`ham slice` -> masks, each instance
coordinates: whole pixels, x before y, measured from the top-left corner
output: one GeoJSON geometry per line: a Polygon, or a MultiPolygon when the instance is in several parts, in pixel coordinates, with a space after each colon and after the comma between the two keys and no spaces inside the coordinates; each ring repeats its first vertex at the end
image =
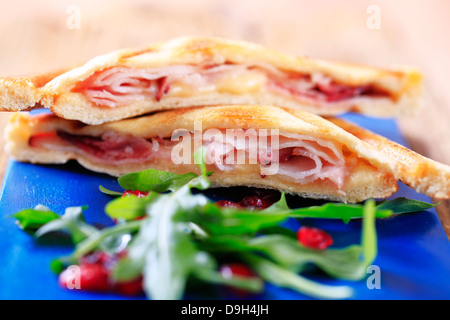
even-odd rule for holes
{"type": "Polygon", "coordinates": [[[259,144],[259,137],[255,132],[241,131],[231,135],[223,133],[221,136],[226,138],[209,137],[206,139],[207,155],[206,164],[213,164],[220,170],[232,170],[235,163],[259,164],[261,168],[261,175],[266,176],[262,169],[266,166],[277,164],[276,174],[287,176],[300,183],[308,183],[320,179],[327,179],[336,185],[339,189],[343,186],[347,173],[344,156],[341,149],[331,142],[308,136],[295,135],[274,137],[269,135],[266,139],[267,144],[259,144]]]}
{"type": "Polygon", "coordinates": [[[254,65],[223,64],[221,65],[202,65],[198,66],[184,65],[174,65],[165,67],[149,69],[135,69],[124,67],[114,67],[97,72],[76,86],[73,91],[82,93],[92,102],[98,106],[117,107],[138,100],[152,98],[158,101],[170,92],[172,83],[184,84],[199,92],[203,90],[214,90],[216,84],[221,80],[245,73],[250,74],[256,72],[266,77],[265,87],[270,90],[302,100],[333,103],[365,95],[389,96],[389,94],[369,85],[361,86],[352,86],[336,83],[329,77],[319,73],[309,74],[295,74],[281,71],[269,65],[262,64],[254,65]]]}
{"type": "MultiPolygon", "coordinates": [[[[267,173],[266,167],[276,165],[276,172],[271,173],[288,177],[299,183],[308,183],[317,180],[328,180],[341,189],[348,173],[344,156],[341,147],[332,142],[309,136],[297,135],[276,135],[259,134],[254,130],[233,130],[232,134],[215,129],[212,134],[203,133],[203,145],[206,149],[206,163],[222,171],[230,171],[234,169],[236,164],[260,165],[261,177],[265,177],[267,173]]],[[[98,137],[71,134],[63,131],[35,133],[29,140],[30,147],[41,147],[52,149],[68,150],[84,154],[99,161],[108,163],[141,162],[157,159],[171,160],[171,153],[174,147],[179,142],[159,137],[148,139],[111,132],[107,132],[98,137]]]]}
{"type": "Polygon", "coordinates": [[[95,137],[84,135],[73,135],[63,131],[58,131],[57,133],[59,137],[71,143],[85,153],[97,158],[110,162],[118,162],[148,159],[151,153],[152,147],[152,143],[140,137],[128,136],[119,134],[112,132],[106,132],[100,137],[95,137]]]}

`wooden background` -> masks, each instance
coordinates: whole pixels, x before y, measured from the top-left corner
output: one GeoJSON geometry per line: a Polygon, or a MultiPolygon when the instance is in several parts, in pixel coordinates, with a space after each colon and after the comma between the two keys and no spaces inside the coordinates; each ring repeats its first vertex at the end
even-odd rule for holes
{"type": "MultiPolygon", "coordinates": [[[[144,1],[90,0],[18,1],[0,0],[0,76],[28,75],[83,63],[93,56],[123,47],[143,46],[155,41],[183,35],[204,35],[228,37],[253,41],[284,52],[293,54],[370,64],[379,66],[412,65],[421,69],[425,75],[426,87],[425,97],[426,105],[419,115],[399,121],[403,133],[414,150],[433,159],[450,165],[450,91],[447,87],[450,70],[450,0],[440,0],[391,1],[385,0],[323,0],[319,1],[303,0],[225,0],[221,1],[189,0],[144,1]],[[369,5],[375,5],[379,12],[379,29],[369,28],[373,11],[368,11],[369,5]]],[[[438,213],[449,236],[450,234],[450,201],[443,201],[438,207],[438,213]]],[[[0,181],[3,176],[8,157],[3,150],[4,140],[0,137],[0,181]]],[[[4,127],[8,115],[0,112],[0,128],[4,127]]]]}

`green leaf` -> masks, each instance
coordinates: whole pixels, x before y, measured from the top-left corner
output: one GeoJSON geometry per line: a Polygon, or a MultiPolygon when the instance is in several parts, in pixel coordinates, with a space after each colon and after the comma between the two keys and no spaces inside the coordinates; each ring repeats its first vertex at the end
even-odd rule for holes
{"type": "Polygon", "coordinates": [[[269,207],[265,209],[260,211],[261,212],[280,212],[291,210],[287,204],[287,203],[284,191],[283,193],[282,191],[280,199],[269,207]]]}
{"type": "Polygon", "coordinates": [[[13,215],[18,221],[17,221],[20,227],[25,230],[36,230],[45,224],[49,222],[60,218],[58,214],[52,211],[48,208],[42,205],[38,205],[33,209],[26,209],[19,212],[13,215]]]}
{"type": "Polygon", "coordinates": [[[294,231],[290,229],[280,226],[276,225],[278,226],[273,226],[265,228],[261,228],[258,232],[259,234],[264,235],[280,235],[293,239],[297,240],[297,232],[294,231]]]}
{"type": "Polygon", "coordinates": [[[205,158],[206,156],[207,149],[203,147],[201,147],[195,151],[193,155],[194,163],[199,167],[201,172],[201,176],[206,176],[208,175],[207,171],[205,158]]]}
{"type": "Polygon", "coordinates": [[[159,300],[165,300],[180,299],[183,294],[187,278],[192,271],[195,264],[195,255],[197,251],[190,236],[181,223],[177,221],[177,216],[180,212],[181,197],[178,197],[181,190],[171,195],[164,195],[147,208],[148,212],[149,218],[142,227],[138,236],[141,241],[136,243],[134,250],[141,250],[145,255],[145,265],[143,270],[144,280],[144,288],[147,294],[154,299],[159,300]]]}
{"type": "MultiPolygon", "coordinates": [[[[276,210],[270,211],[261,211],[257,212],[232,208],[221,208],[219,211],[220,215],[216,217],[216,220],[211,222],[206,218],[202,224],[212,235],[227,234],[253,234],[261,229],[276,226],[287,219],[289,216],[289,211],[284,211],[280,212],[276,210]]],[[[207,214],[215,211],[212,210],[205,213],[207,214]]]]}
{"type": "Polygon", "coordinates": [[[115,225],[111,227],[105,228],[92,233],[89,237],[80,242],[76,244],[75,250],[70,256],[66,256],[59,259],[59,262],[65,265],[76,264],[82,257],[90,252],[94,251],[98,249],[102,250],[102,245],[105,240],[111,237],[120,237],[126,234],[132,234],[136,232],[140,229],[141,225],[145,220],[132,221],[120,224],[115,225]]]}
{"type": "Polygon", "coordinates": [[[77,207],[72,207],[66,208],[65,213],[59,219],[55,219],[47,223],[39,228],[35,233],[35,237],[39,238],[46,234],[51,232],[62,231],[69,233],[74,243],[78,243],[89,237],[93,233],[97,231],[96,228],[86,223],[83,216],[83,211],[87,209],[87,206],[81,206],[77,207]]]}
{"type": "Polygon", "coordinates": [[[52,271],[57,274],[60,274],[66,267],[61,259],[59,258],[60,259],[55,259],[51,262],[51,266],[50,266],[52,271]]]}
{"type": "Polygon", "coordinates": [[[126,190],[152,191],[157,192],[175,191],[186,184],[198,175],[194,173],[189,173],[180,175],[169,172],[152,169],[142,171],[121,176],[118,180],[121,187],[126,190]]]}
{"type": "Polygon", "coordinates": [[[119,197],[123,195],[123,192],[119,192],[110,190],[106,188],[101,185],[100,184],[99,189],[100,191],[105,194],[112,196],[119,196],[119,197]]]}
{"type": "Polygon", "coordinates": [[[339,249],[315,250],[304,247],[294,239],[279,235],[272,235],[270,236],[258,237],[248,241],[248,247],[255,251],[263,254],[284,267],[294,272],[301,272],[307,264],[311,264],[315,265],[331,276],[338,278],[352,280],[359,280],[366,276],[366,269],[365,265],[361,263],[360,259],[362,251],[360,246],[354,245],[339,249]]]}
{"type": "Polygon", "coordinates": [[[125,197],[118,198],[111,201],[106,205],[105,210],[106,214],[112,218],[115,219],[133,220],[140,217],[145,216],[146,210],[147,205],[154,201],[160,195],[154,192],[150,192],[147,196],[143,197],[138,197],[134,195],[130,195],[125,197]]]}
{"type": "Polygon", "coordinates": [[[385,201],[376,206],[377,210],[391,210],[395,214],[405,213],[418,212],[426,210],[435,207],[440,203],[432,204],[412,199],[408,199],[401,197],[389,201],[385,201]]]}
{"type": "Polygon", "coordinates": [[[364,218],[362,224],[362,229],[361,244],[363,251],[363,260],[365,267],[367,267],[372,264],[377,255],[377,237],[375,223],[375,219],[376,209],[374,200],[367,200],[364,206],[364,218]]]}
{"type": "Polygon", "coordinates": [[[334,286],[324,285],[301,276],[270,261],[256,255],[246,254],[244,259],[258,275],[267,281],[278,286],[292,289],[297,291],[317,298],[334,299],[343,299],[348,298],[353,294],[353,290],[349,287],[345,286],[334,286]]]}
{"type": "Polygon", "coordinates": [[[195,260],[195,267],[192,272],[196,278],[206,282],[228,286],[247,291],[254,293],[258,293],[262,291],[264,284],[261,278],[257,277],[244,277],[240,276],[232,275],[223,276],[222,273],[217,270],[218,266],[217,262],[212,255],[207,252],[203,251],[199,251],[196,255],[195,260]]]}
{"type": "Polygon", "coordinates": [[[131,258],[129,253],[128,256],[119,260],[119,261],[112,270],[111,275],[114,280],[118,282],[126,282],[131,281],[137,278],[142,275],[145,262],[145,255],[135,256],[131,256],[131,258]]]}
{"type": "Polygon", "coordinates": [[[201,244],[201,248],[211,252],[240,253],[256,252],[265,256],[279,265],[293,272],[302,272],[307,265],[312,264],[318,267],[331,276],[338,278],[352,280],[360,280],[366,276],[366,265],[361,261],[362,249],[360,245],[352,245],[345,248],[321,250],[316,250],[307,248],[298,243],[298,240],[279,234],[264,236],[260,236],[252,238],[248,237],[227,235],[215,237],[207,239],[201,244]]]}
{"type": "MultiPolygon", "coordinates": [[[[361,205],[353,205],[338,203],[328,203],[321,206],[315,206],[303,208],[295,209],[290,210],[290,217],[297,218],[320,218],[337,219],[341,219],[346,223],[354,218],[362,218],[364,214],[364,207],[361,205]]],[[[376,218],[384,218],[389,217],[393,211],[382,208],[377,208],[376,213],[376,218]]]]}
{"type": "Polygon", "coordinates": [[[195,151],[193,155],[195,165],[196,163],[199,168],[201,173],[202,174],[191,181],[190,180],[189,186],[192,188],[196,188],[200,190],[205,190],[209,188],[210,186],[210,182],[207,177],[211,175],[213,173],[211,172],[207,172],[206,165],[205,156],[206,158],[206,148],[202,147],[195,151]]]}
{"type": "MultiPolygon", "coordinates": [[[[121,177],[118,182],[124,189],[150,191],[148,196],[140,198],[133,195],[112,200],[105,208],[106,214],[122,222],[114,226],[99,230],[85,223],[83,216],[84,207],[68,208],[62,218],[41,206],[42,217],[32,217],[34,212],[24,210],[17,215],[18,222],[30,227],[46,220],[37,232],[37,236],[60,230],[69,232],[77,246],[72,255],[55,260],[51,265],[54,270],[60,272],[65,266],[78,263],[83,256],[93,251],[117,252],[117,248],[126,246],[127,256],[119,260],[112,271],[113,278],[119,282],[132,280],[143,275],[146,295],[154,299],[179,299],[183,296],[188,278],[193,276],[200,280],[259,292],[263,286],[261,279],[233,277],[225,279],[217,270],[216,257],[232,257],[245,262],[266,281],[320,298],[347,298],[351,293],[351,288],[326,286],[299,275],[307,265],[313,264],[331,276],[343,279],[359,280],[366,276],[365,270],[374,260],[377,254],[377,242],[374,217],[389,217],[393,212],[407,212],[428,208],[433,205],[404,199],[385,202],[376,207],[373,199],[362,205],[351,205],[331,203],[320,206],[290,210],[283,192],[279,201],[262,211],[218,207],[202,194],[192,194],[192,188],[203,190],[210,186],[204,158],[206,149],[202,148],[195,152],[194,159],[199,166],[201,176],[191,173],[180,175],[151,169],[121,177]],[[361,245],[352,245],[345,248],[321,250],[309,249],[298,243],[295,232],[278,225],[290,217],[301,218],[308,217],[342,219],[347,222],[353,218],[362,218],[361,245]],[[140,217],[146,217],[140,220],[134,220],[140,217]]],[[[118,192],[108,190],[100,186],[100,190],[112,195],[123,195],[118,192]]]]}
{"type": "Polygon", "coordinates": [[[208,269],[195,269],[193,275],[197,277],[197,278],[206,282],[228,286],[254,293],[258,293],[262,292],[264,285],[263,281],[257,277],[250,277],[234,276],[227,278],[223,277],[221,273],[217,271],[208,269]]]}

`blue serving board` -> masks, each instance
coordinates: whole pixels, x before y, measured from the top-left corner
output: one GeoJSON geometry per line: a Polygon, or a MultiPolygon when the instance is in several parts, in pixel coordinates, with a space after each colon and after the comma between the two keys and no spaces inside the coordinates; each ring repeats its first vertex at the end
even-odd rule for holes
{"type": "MultiPolygon", "coordinates": [[[[50,264],[53,259],[71,253],[73,249],[69,244],[58,244],[36,241],[33,237],[19,229],[11,215],[25,208],[31,208],[38,204],[42,204],[61,214],[67,206],[89,205],[85,218],[90,224],[111,225],[111,221],[103,212],[104,206],[111,198],[97,191],[99,184],[114,190],[121,190],[115,178],[106,175],[89,172],[74,162],[63,165],[35,165],[17,162],[11,160],[8,165],[1,193],[0,208],[0,299],[129,299],[121,295],[85,292],[60,288],[57,283],[57,277],[50,269],[50,264]]],[[[450,299],[450,245],[435,210],[431,209],[420,213],[398,215],[385,219],[378,219],[376,224],[378,237],[378,255],[374,263],[380,269],[381,289],[369,289],[365,280],[358,282],[338,280],[315,274],[311,275],[326,284],[351,286],[354,290],[353,299],[450,299]]],[[[334,246],[339,247],[360,242],[361,220],[354,220],[347,224],[337,220],[305,219],[300,222],[294,220],[287,222],[293,229],[298,228],[300,224],[317,226],[331,233],[335,241],[334,246]]],[[[346,118],[404,145],[405,142],[394,120],[383,120],[348,114],[346,118]]],[[[277,287],[269,284],[263,294],[249,297],[257,299],[308,299],[308,297],[290,290],[277,287]]],[[[429,198],[401,184],[400,191],[392,197],[402,196],[429,202],[429,198]]],[[[218,287],[211,296],[193,295],[192,298],[200,298],[234,299],[239,298],[218,287]]],[[[228,189],[210,193],[216,197],[223,196],[227,198],[242,197],[242,190],[228,189]]]]}

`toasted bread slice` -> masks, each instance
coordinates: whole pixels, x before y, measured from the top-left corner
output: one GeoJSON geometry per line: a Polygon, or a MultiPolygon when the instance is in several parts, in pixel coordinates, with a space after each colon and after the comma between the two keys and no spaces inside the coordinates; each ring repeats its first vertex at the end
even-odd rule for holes
{"type": "Polygon", "coordinates": [[[51,109],[54,114],[66,119],[78,120],[88,124],[99,124],[169,109],[206,105],[243,104],[267,104],[303,110],[322,115],[334,115],[349,111],[354,111],[376,116],[395,116],[413,113],[420,104],[422,76],[417,70],[410,68],[392,70],[353,64],[313,59],[284,54],[252,43],[215,38],[202,38],[189,37],[180,38],[138,49],[124,49],[97,57],[81,66],[62,73],[31,78],[0,78],[0,111],[16,111],[42,107],[51,109]]]}
{"type": "MultiPolygon", "coordinates": [[[[307,197],[354,203],[370,198],[386,198],[398,190],[397,179],[403,178],[397,162],[384,152],[329,121],[307,112],[264,105],[223,106],[188,108],[161,112],[150,115],[98,125],[86,125],[78,121],[66,120],[50,114],[32,116],[26,113],[17,113],[13,115],[6,129],[8,151],[16,160],[37,163],[65,163],[73,158],[88,169],[117,176],[150,168],[178,173],[198,172],[198,168],[192,161],[192,154],[197,147],[206,147],[208,170],[215,172],[210,178],[215,186],[253,186],[277,189],[307,197]]],[[[449,185],[445,191],[440,187],[417,188],[430,195],[449,195],[449,185]]],[[[404,180],[410,186],[417,187],[413,180],[404,180]]],[[[449,172],[448,167],[442,166],[442,170],[449,172]]]]}
{"type": "Polygon", "coordinates": [[[450,167],[425,157],[403,146],[384,137],[362,128],[352,123],[336,118],[329,118],[330,121],[359,139],[368,143],[395,161],[395,174],[398,179],[420,192],[437,199],[450,199],[450,167]]]}

